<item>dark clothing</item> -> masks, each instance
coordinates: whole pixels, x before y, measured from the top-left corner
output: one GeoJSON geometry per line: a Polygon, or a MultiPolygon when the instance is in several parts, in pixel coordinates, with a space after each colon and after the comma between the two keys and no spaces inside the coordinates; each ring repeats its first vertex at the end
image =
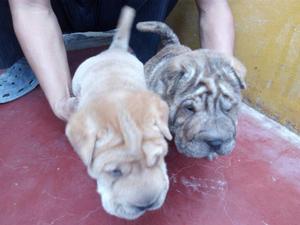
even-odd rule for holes
{"type": "MultiPolygon", "coordinates": [[[[117,23],[119,14],[123,5],[128,5],[136,9],[136,16],[131,36],[130,45],[139,59],[143,62],[147,61],[151,57],[156,53],[159,42],[159,37],[154,34],[144,33],[138,32],[135,28],[135,24],[140,21],[150,21],[148,20],[164,21],[177,2],[177,0],[71,0],[51,0],[52,7],[57,17],[58,21],[63,33],[91,31],[105,31],[115,28],[117,23]]],[[[23,54],[15,35],[13,28],[11,16],[7,0],[0,0],[0,68],[6,68],[10,66],[23,56],[23,54]]]]}

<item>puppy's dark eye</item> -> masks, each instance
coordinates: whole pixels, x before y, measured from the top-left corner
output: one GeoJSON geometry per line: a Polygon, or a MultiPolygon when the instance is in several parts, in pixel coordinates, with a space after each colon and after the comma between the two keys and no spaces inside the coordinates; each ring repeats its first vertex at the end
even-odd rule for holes
{"type": "Polygon", "coordinates": [[[195,108],[193,104],[188,104],[184,106],[184,109],[189,112],[191,113],[195,113],[195,108]]]}
{"type": "Polygon", "coordinates": [[[230,112],[231,110],[234,106],[234,102],[229,96],[225,95],[223,95],[221,101],[221,105],[222,109],[226,112],[230,112]]]}
{"type": "Polygon", "coordinates": [[[183,112],[190,114],[194,114],[196,111],[194,103],[194,101],[190,99],[187,100],[183,102],[181,107],[182,107],[183,112]]]}
{"type": "Polygon", "coordinates": [[[123,176],[123,175],[122,171],[118,168],[114,169],[108,172],[110,176],[115,177],[113,178],[118,178],[122,176],[123,176]]]}

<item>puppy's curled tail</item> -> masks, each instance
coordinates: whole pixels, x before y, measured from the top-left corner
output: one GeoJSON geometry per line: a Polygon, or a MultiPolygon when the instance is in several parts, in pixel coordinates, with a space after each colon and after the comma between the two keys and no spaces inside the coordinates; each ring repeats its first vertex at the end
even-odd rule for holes
{"type": "Polygon", "coordinates": [[[129,45],[129,41],[130,37],[131,29],[135,15],[135,10],[132,8],[128,6],[124,6],[121,11],[118,22],[117,29],[117,30],[113,38],[113,40],[110,46],[110,48],[113,48],[122,49],[126,51],[127,51],[129,45]]]}
{"type": "Polygon", "coordinates": [[[162,22],[154,21],[148,21],[146,22],[141,22],[137,23],[136,27],[139,31],[146,32],[156,33],[156,34],[160,35],[162,44],[164,46],[172,44],[179,45],[181,45],[177,36],[169,26],[162,22]]]}

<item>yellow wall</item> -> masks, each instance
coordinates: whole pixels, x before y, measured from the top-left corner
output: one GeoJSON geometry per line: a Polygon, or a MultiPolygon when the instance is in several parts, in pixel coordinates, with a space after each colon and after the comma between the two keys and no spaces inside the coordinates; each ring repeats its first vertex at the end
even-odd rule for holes
{"type": "MultiPolygon", "coordinates": [[[[300,0],[229,0],[235,20],[236,36],[236,55],[246,66],[248,70],[247,81],[248,88],[244,93],[245,98],[254,106],[288,127],[296,130],[300,133],[300,0]]],[[[194,0],[181,0],[172,14],[168,21],[172,27],[179,35],[182,42],[193,48],[199,47],[198,32],[197,24],[198,18],[194,0]]]]}

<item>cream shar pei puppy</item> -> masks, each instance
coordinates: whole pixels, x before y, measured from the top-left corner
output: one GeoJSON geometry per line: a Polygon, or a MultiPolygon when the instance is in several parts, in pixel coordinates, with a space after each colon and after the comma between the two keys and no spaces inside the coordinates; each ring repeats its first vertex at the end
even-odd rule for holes
{"type": "Polygon", "coordinates": [[[244,78],[246,74],[246,69],[236,58],[224,55],[211,50],[202,49],[192,50],[185,46],[181,45],[177,37],[174,33],[166,24],[158,22],[143,22],[136,24],[139,31],[156,33],[161,36],[163,48],[152,58],[145,64],[145,73],[148,86],[162,97],[168,104],[170,108],[169,122],[170,130],[175,136],[175,141],[178,151],[188,156],[201,158],[206,157],[212,159],[220,155],[225,155],[230,153],[235,146],[236,134],[237,117],[239,106],[241,102],[241,89],[245,88],[244,78]]]}
{"type": "Polygon", "coordinates": [[[125,7],[122,11],[119,21],[118,30],[109,49],[83,62],[78,68],[72,81],[73,91],[79,102],[76,111],[67,123],[66,134],[73,147],[86,166],[90,176],[97,180],[97,191],[101,196],[103,208],[109,213],[121,218],[134,219],[142,215],[145,211],[157,209],[162,206],[169,187],[169,183],[164,158],[167,153],[167,143],[165,138],[170,139],[172,138],[168,128],[168,116],[169,112],[167,104],[157,95],[147,89],[144,74],[143,64],[134,56],[127,51],[130,32],[135,12],[132,8],[125,7]]]}

